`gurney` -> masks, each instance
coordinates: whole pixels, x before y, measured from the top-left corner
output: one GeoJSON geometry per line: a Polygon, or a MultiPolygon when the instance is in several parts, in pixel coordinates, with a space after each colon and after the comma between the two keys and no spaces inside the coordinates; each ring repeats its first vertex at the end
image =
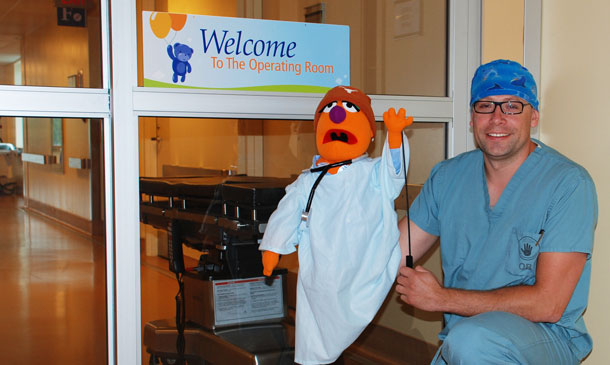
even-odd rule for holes
{"type": "Polygon", "coordinates": [[[262,276],[261,256],[258,246],[268,220],[292,179],[284,179],[238,176],[140,178],[140,221],[168,232],[168,247],[170,270],[176,274],[183,292],[180,297],[176,319],[154,321],[144,324],[143,344],[151,355],[149,363],[186,360],[191,363],[272,364],[293,364],[294,328],[287,316],[286,293],[286,270],[276,270],[271,280],[262,276]],[[183,244],[200,252],[199,262],[195,268],[184,268],[183,244]]]}

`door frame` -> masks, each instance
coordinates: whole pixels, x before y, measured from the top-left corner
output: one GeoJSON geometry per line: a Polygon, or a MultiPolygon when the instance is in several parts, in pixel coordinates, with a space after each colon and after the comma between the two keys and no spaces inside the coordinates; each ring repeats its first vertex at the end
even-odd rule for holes
{"type": "MultiPolygon", "coordinates": [[[[140,282],[140,267],[138,118],[142,116],[157,116],[247,119],[288,119],[311,120],[311,112],[317,105],[320,95],[275,93],[229,92],[143,88],[137,86],[136,0],[101,0],[102,89],[83,89],[51,87],[0,86],[0,108],[5,116],[28,117],[103,118],[103,135],[106,248],[108,357],[108,364],[140,364],[142,360],[140,282]]],[[[481,58],[481,0],[448,0],[448,38],[447,81],[448,97],[424,97],[371,95],[376,120],[381,120],[382,111],[390,107],[404,107],[419,121],[446,123],[448,132],[447,149],[448,158],[475,147],[469,127],[469,83],[481,58]]],[[[540,74],[541,0],[524,0],[525,11],[524,63],[539,83],[540,74]]],[[[246,9],[258,9],[263,3],[259,0],[243,0],[246,9]]]]}
{"type": "MultiPolygon", "coordinates": [[[[139,216],[139,197],[138,118],[142,116],[159,117],[221,118],[242,119],[286,119],[309,120],[322,95],[313,94],[276,93],[147,88],[137,86],[136,8],[134,2],[113,2],[112,13],[112,75],[111,106],[113,119],[112,132],[114,202],[115,267],[117,280],[116,284],[116,357],[119,364],[138,364],[142,362],[140,281],[139,216]]],[[[480,60],[481,0],[448,0],[448,97],[426,97],[371,95],[375,119],[381,120],[383,111],[390,107],[404,107],[419,121],[447,123],[449,135],[447,149],[449,157],[469,149],[468,113],[469,81],[480,60]]]]}

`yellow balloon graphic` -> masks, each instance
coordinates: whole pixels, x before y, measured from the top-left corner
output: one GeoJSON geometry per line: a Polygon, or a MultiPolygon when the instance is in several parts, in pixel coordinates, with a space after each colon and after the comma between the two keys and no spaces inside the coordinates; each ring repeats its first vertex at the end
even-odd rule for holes
{"type": "Polygon", "coordinates": [[[159,38],[165,38],[168,34],[172,24],[171,16],[167,13],[152,13],[149,21],[150,23],[151,29],[155,35],[159,38]]]}
{"type": "Polygon", "coordinates": [[[185,14],[169,14],[171,18],[172,23],[171,28],[175,30],[175,31],[179,31],[183,28],[185,24],[187,19],[187,15],[185,14]]]}

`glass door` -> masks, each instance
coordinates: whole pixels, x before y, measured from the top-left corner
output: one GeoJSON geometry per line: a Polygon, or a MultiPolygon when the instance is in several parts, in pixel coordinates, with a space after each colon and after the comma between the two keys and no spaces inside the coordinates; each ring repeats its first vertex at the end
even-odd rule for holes
{"type": "MultiPolygon", "coordinates": [[[[152,1],[112,3],[113,69],[113,127],[115,227],[117,284],[116,288],[117,358],[120,363],[143,363],[141,322],[144,310],[140,295],[142,290],[139,214],[139,171],[147,168],[158,173],[162,170],[159,159],[168,158],[157,154],[157,161],[141,163],[142,149],[157,150],[164,144],[184,149],[176,139],[165,140],[162,128],[181,129],[186,117],[196,124],[192,130],[204,130],[208,119],[224,125],[258,123],[272,135],[257,134],[240,137],[238,128],[234,139],[239,147],[240,139],[253,147],[246,159],[253,157],[251,165],[242,163],[238,148],[234,159],[225,164],[258,176],[282,170],[281,162],[270,155],[278,143],[289,143],[291,132],[285,132],[289,125],[306,124],[313,119],[313,112],[321,98],[321,94],[302,94],[216,90],[170,89],[142,87],[139,67],[142,63],[136,51],[140,49],[139,30],[142,10],[212,14],[216,11],[230,11],[222,15],[254,18],[299,21],[324,21],[351,25],[351,54],[352,84],[371,94],[375,116],[379,123],[383,112],[390,107],[405,107],[421,126],[415,133],[426,135],[429,128],[440,132],[439,150],[443,159],[468,149],[468,82],[480,59],[479,52],[480,2],[472,0],[465,2],[452,1],[360,2],[355,6],[341,7],[341,2],[330,3],[320,16],[309,12],[314,3],[309,1],[280,2],[276,1],[236,1],[230,10],[222,8],[207,9],[191,8],[189,4],[177,1],[158,2],[152,1]],[[413,17],[418,24],[404,24],[390,20],[395,13],[413,17]],[[140,129],[148,123],[155,125],[147,134],[140,129]],[[417,43],[427,36],[433,36],[432,43],[417,43]],[[340,15],[348,7],[353,14],[340,15]],[[139,139],[140,132],[147,136],[139,139]]],[[[183,157],[179,163],[192,168],[193,156],[183,157]]],[[[295,146],[295,153],[308,154],[312,152],[295,146]]]]}
{"type": "Polygon", "coordinates": [[[13,349],[22,349],[22,361],[78,362],[105,363],[114,359],[114,321],[106,319],[113,316],[114,298],[105,294],[114,291],[112,216],[112,183],[109,141],[111,136],[109,78],[108,2],[104,0],[78,1],[55,1],[36,0],[3,2],[0,9],[0,137],[3,143],[14,147],[11,165],[5,176],[18,187],[10,193],[19,195],[19,205],[32,214],[51,218],[45,225],[33,218],[24,220],[24,233],[3,240],[4,245],[14,238],[23,245],[18,252],[20,282],[10,289],[18,290],[19,294],[3,291],[10,297],[18,297],[23,303],[21,315],[8,311],[15,326],[5,326],[5,330],[32,329],[25,337],[14,336],[13,349]],[[79,321],[81,327],[95,333],[90,336],[80,336],[78,341],[71,341],[74,328],[79,321]],[[61,345],[63,352],[46,349],[41,345],[50,339],[61,345]],[[59,222],[62,236],[48,227],[59,222]],[[41,290],[49,294],[41,300],[37,295],[41,290]],[[48,326],[46,330],[35,330],[36,325],[48,326]],[[23,340],[30,346],[23,352],[23,340]],[[35,349],[30,343],[41,343],[35,349]]]}

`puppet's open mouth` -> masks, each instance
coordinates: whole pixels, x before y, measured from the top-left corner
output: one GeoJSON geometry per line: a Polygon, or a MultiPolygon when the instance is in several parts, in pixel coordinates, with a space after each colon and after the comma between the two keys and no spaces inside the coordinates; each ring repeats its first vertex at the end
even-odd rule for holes
{"type": "Polygon", "coordinates": [[[332,129],[327,131],[322,142],[326,143],[334,141],[338,141],[343,142],[349,144],[356,144],[358,141],[355,135],[350,132],[346,130],[336,129],[332,129]]]}

